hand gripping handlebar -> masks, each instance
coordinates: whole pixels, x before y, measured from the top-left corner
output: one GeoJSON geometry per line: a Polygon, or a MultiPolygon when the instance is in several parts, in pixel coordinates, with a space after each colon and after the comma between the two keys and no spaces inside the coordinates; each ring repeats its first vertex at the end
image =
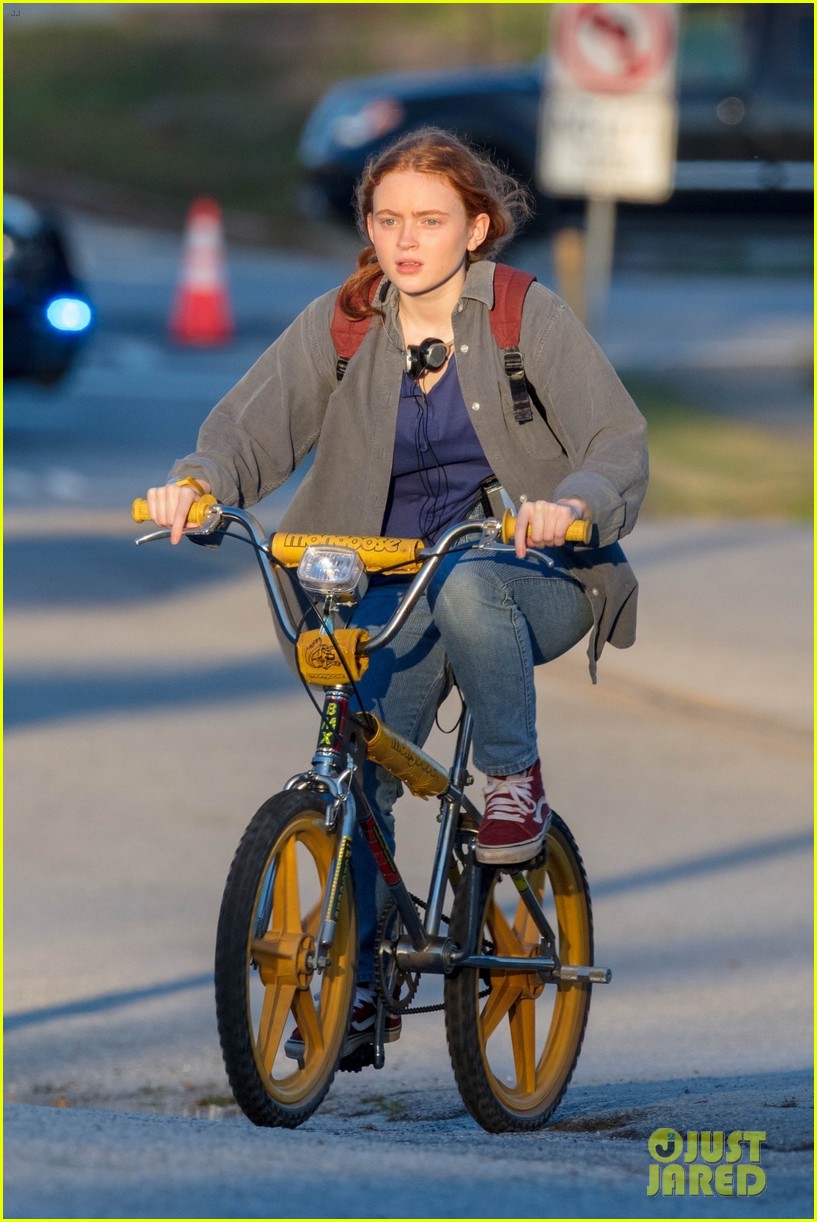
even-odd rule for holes
{"type": "MultiPolygon", "coordinates": [[[[592,522],[579,519],[570,524],[566,533],[566,542],[587,544],[591,540],[592,522]]],[[[507,544],[513,542],[516,524],[516,517],[510,510],[506,510],[503,515],[501,526],[501,534],[502,542],[507,544]]]]}
{"type": "MultiPolygon", "coordinates": [[[[187,525],[199,527],[203,525],[211,507],[218,503],[214,495],[206,494],[192,504],[188,512],[187,525]]],[[[134,521],[138,523],[150,521],[151,517],[146,499],[138,498],[132,502],[131,514],[134,521]]]]}

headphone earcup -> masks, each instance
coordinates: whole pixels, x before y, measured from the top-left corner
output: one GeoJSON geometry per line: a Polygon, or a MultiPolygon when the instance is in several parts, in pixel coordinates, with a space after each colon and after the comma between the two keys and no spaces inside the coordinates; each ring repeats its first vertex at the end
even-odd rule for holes
{"type": "Polygon", "coordinates": [[[420,368],[419,346],[409,345],[406,349],[404,355],[406,372],[414,379],[418,379],[422,371],[420,368]]]}
{"type": "Polygon", "coordinates": [[[406,370],[413,379],[418,380],[426,370],[436,371],[445,364],[448,354],[448,345],[438,338],[427,338],[419,346],[409,345],[405,353],[406,370]]]}
{"type": "Polygon", "coordinates": [[[448,355],[448,347],[443,341],[436,339],[429,339],[424,341],[421,346],[421,350],[425,350],[425,364],[428,369],[435,371],[441,368],[446,362],[448,355]]]}

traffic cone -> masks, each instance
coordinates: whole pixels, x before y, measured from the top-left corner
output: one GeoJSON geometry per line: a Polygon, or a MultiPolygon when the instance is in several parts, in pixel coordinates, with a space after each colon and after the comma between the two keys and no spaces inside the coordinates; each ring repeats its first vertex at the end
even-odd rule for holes
{"type": "Polygon", "coordinates": [[[221,214],[218,204],[213,199],[199,198],[190,208],[185,231],[180,280],[169,324],[170,335],[177,343],[206,346],[226,342],[235,333],[227,284],[221,214]]]}

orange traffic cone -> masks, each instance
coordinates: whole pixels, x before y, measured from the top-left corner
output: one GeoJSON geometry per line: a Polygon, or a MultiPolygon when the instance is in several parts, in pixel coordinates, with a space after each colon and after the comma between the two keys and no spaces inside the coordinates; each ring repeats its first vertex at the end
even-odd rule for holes
{"type": "Polygon", "coordinates": [[[201,198],[194,202],[188,215],[183,248],[181,275],[169,326],[170,334],[175,341],[182,344],[205,345],[223,343],[233,335],[234,329],[227,283],[220,207],[213,199],[201,198]]]}

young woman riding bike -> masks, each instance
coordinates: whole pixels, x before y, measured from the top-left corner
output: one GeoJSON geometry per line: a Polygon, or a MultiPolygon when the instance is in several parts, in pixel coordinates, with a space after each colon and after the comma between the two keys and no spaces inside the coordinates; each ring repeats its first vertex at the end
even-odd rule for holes
{"type": "MultiPolygon", "coordinates": [[[[532,860],[540,850],[549,820],[537,742],[534,667],[564,653],[588,634],[591,677],[605,642],[623,648],[634,641],[637,583],[617,541],[633,528],[647,482],[646,424],[601,350],[562,301],[542,285],[533,283],[524,298],[519,345],[532,412],[520,420],[501,351],[491,330],[497,253],[512,237],[529,210],[524,192],[497,167],[447,132],[429,128],[405,137],[370,162],[356,192],[358,222],[365,241],[356,270],[341,287],[314,300],[213,410],[201,428],[196,451],[175,463],[167,484],[148,490],[149,515],[180,541],[192,501],[211,491],[221,504],[250,507],[284,482],[311,451],[315,459],[282,520],[282,530],[424,539],[431,544],[456,521],[485,516],[485,488],[500,485],[516,509],[515,555],[449,554],[392,646],[375,654],[357,686],[366,707],[417,745],[424,743],[454,676],[474,717],[474,763],[487,777],[485,812],[477,839],[476,860],[501,866],[532,860]],[[373,319],[341,379],[331,329],[337,301],[348,319],[373,319]],[[578,518],[593,523],[589,548],[563,548],[567,530],[578,518]],[[528,546],[555,550],[560,565],[551,571],[525,557],[528,546]]],[[[375,865],[363,845],[352,863],[359,922],[358,990],[344,1052],[373,1038],[375,1005],[371,990],[377,909],[375,865]]],[[[390,618],[405,592],[408,578],[375,577],[351,621],[374,634],[390,618]]],[[[399,781],[369,762],[363,790],[392,842],[399,781]]],[[[400,1036],[399,1014],[387,1017],[386,1040],[400,1036]]],[[[304,1042],[296,1027],[286,1046],[296,1058],[304,1042]]]]}

